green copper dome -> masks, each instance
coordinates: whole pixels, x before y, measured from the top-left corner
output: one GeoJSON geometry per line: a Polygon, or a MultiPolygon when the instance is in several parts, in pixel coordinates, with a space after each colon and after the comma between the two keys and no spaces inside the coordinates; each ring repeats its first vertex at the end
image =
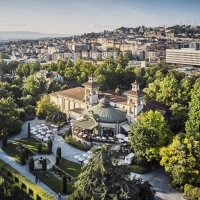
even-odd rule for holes
{"type": "Polygon", "coordinates": [[[105,97],[101,99],[100,98],[99,104],[94,106],[90,108],[85,110],[83,113],[83,115],[92,115],[95,119],[95,120],[99,122],[112,123],[122,122],[126,121],[126,112],[112,106],[111,106],[109,101],[105,97]]]}

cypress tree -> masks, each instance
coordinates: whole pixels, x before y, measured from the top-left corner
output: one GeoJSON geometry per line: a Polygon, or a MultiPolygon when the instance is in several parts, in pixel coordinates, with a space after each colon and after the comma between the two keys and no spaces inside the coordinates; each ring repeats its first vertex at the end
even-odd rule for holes
{"type": "Polygon", "coordinates": [[[25,165],[26,161],[25,163],[25,156],[24,151],[21,151],[20,156],[20,161],[21,165],[25,165]]]}
{"type": "Polygon", "coordinates": [[[47,143],[47,147],[49,155],[52,151],[52,148],[53,144],[51,139],[49,139],[47,143]]]}
{"type": "Polygon", "coordinates": [[[56,155],[58,155],[61,160],[61,147],[57,147],[56,155]]]}
{"type": "Polygon", "coordinates": [[[46,159],[43,159],[42,162],[42,171],[46,171],[47,167],[47,164],[46,159]]]}
{"type": "Polygon", "coordinates": [[[30,158],[28,163],[29,169],[30,171],[34,171],[34,159],[32,158],[30,158]]]}
{"type": "Polygon", "coordinates": [[[25,159],[28,159],[28,149],[26,148],[25,147],[24,152],[25,159]]]}
{"type": "Polygon", "coordinates": [[[30,123],[28,123],[28,137],[29,139],[31,134],[30,131],[30,123]]]}
{"type": "Polygon", "coordinates": [[[57,154],[56,156],[56,165],[59,165],[60,163],[60,158],[57,154]]]}
{"type": "Polygon", "coordinates": [[[3,148],[7,146],[7,134],[4,130],[2,138],[2,148],[3,148]]]}
{"type": "Polygon", "coordinates": [[[61,191],[65,194],[67,193],[67,183],[66,176],[64,175],[62,176],[62,180],[61,185],[62,183],[61,187],[61,191]]]}
{"type": "Polygon", "coordinates": [[[42,152],[42,147],[40,142],[38,145],[38,154],[41,154],[42,152]]]}

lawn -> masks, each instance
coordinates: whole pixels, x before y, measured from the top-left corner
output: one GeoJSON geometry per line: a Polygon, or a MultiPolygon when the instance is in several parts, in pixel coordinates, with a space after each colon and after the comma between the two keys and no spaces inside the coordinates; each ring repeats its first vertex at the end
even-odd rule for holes
{"type": "MultiPolygon", "coordinates": [[[[32,174],[36,176],[37,174],[37,176],[41,182],[42,182],[55,192],[57,192],[55,193],[61,192],[61,180],[59,179],[55,176],[49,172],[32,172],[32,174]],[[48,174],[49,176],[48,178],[44,175],[48,174]]],[[[73,185],[75,183],[69,183],[71,184],[67,184],[67,194],[71,194],[74,190],[73,185]]],[[[40,183],[37,184],[40,185],[40,183]]]]}
{"type": "MultiPolygon", "coordinates": [[[[12,143],[8,143],[8,144],[4,149],[4,150],[10,157],[14,158],[16,162],[20,163],[20,150],[19,152],[16,148],[21,144],[24,145],[29,149],[30,149],[35,152],[37,152],[37,148],[39,143],[41,143],[41,142],[33,138],[24,138],[24,139],[13,141],[12,143]]],[[[41,181],[54,191],[57,193],[61,191],[61,180],[49,172],[32,172],[32,174],[37,175],[40,181],[41,181]],[[44,175],[48,174],[49,176],[48,178],[44,175]]],[[[70,175],[76,178],[81,172],[81,165],[77,163],[67,160],[62,158],[62,161],[60,165],[59,166],[62,170],[66,172],[70,175]]],[[[70,194],[74,191],[73,184],[74,186],[74,181],[73,183],[67,184],[67,188],[68,194],[70,194]]],[[[43,143],[42,145],[42,150],[46,152],[47,148],[43,143]]]]}
{"type": "MultiPolygon", "coordinates": [[[[24,145],[29,149],[35,152],[37,152],[37,148],[39,143],[41,143],[41,142],[33,138],[26,138],[18,140],[11,142],[13,143],[8,143],[8,145],[3,149],[10,157],[14,158],[16,162],[20,163],[20,150],[19,152],[16,148],[21,144],[24,145]]],[[[47,151],[47,147],[43,144],[42,145],[42,149],[43,151],[47,151]]]]}
{"type": "Polygon", "coordinates": [[[62,158],[61,165],[60,163],[59,168],[66,172],[70,175],[76,178],[81,172],[81,165],[77,163],[67,160],[62,158]]]}

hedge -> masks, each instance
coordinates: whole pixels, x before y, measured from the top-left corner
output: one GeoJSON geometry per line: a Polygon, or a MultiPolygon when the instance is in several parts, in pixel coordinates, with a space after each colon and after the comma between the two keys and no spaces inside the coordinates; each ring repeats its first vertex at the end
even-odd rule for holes
{"type": "Polygon", "coordinates": [[[200,200],[200,188],[199,187],[195,187],[191,185],[187,184],[185,184],[184,189],[184,196],[190,198],[192,200],[200,200]]]}
{"type": "Polygon", "coordinates": [[[1,160],[0,161],[0,174],[7,180],[18,185],[19,187],[24,189],[24,191],[28,194],[35,200],[55,200],[55,197],[54,197],[46,191],[34,183],[29,180],[24,176],[17,171],[9,165],[1,160]]]}
{"type": "Polygon", "coordinates": [[[91,146],[84,144],[83,144],[79,141],[78,141],[71,136],[69,136],[67,137],[66,135],[65,139],[66,143],[67,143],[72,146],[76,148],[84,151],[89,151],[87,150],[91,149],[91,146]]]}

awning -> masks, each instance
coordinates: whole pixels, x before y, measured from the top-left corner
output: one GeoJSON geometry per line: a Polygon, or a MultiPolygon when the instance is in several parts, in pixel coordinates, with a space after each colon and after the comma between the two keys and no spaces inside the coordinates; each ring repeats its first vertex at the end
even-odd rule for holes
{"type": "Polygon", "coordinates": [[[127,123],[120,126],[124,129],[124,130],[128,132],[129,130],[130,132],[130,127],[127,123]]]}

